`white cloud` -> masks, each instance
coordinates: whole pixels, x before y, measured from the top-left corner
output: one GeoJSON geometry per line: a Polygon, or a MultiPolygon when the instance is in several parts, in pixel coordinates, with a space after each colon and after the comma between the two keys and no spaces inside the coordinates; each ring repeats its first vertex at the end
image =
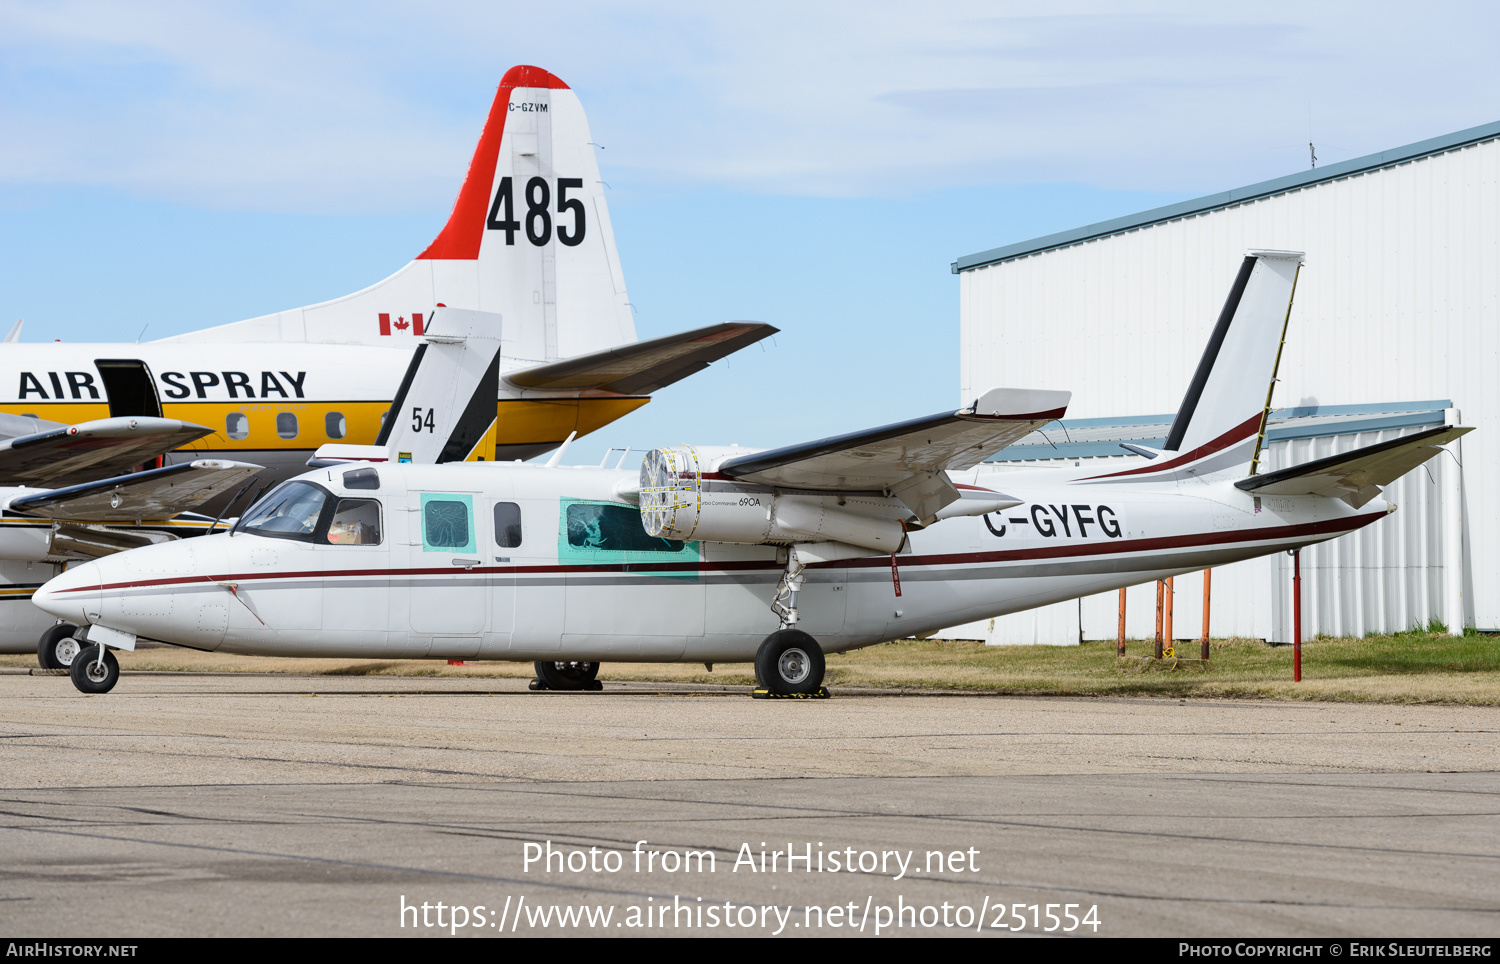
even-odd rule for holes
{"type": "Polygon", "coordinates": [[[452,201],[497,79],[514,62],[544,65],[580,91],[601,144],[606,178],[821,195],[908,195],[961,184],[1074,181],[1116,188],[1209,191],[1303,168],[1309,125],[1326,162],[1494,120],[1500,83],[1487,63],[1496,17],[1483,5],[1397,6],[1393,4],[980,4],[760,4],[743,6],[574,4],[539,14],[534,4],[118,4],[78,1],[64,4],[0,3],[0,182],[103,185],[149,196],[224,207],[352,211],[429,209],[452,201]]]}

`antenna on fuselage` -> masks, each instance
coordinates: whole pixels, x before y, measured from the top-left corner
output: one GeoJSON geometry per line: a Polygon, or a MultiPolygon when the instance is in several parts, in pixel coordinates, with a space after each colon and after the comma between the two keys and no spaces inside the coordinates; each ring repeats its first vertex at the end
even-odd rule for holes
{"type": "Polygon", "coordinates": [[[554,454],[544,466],[550,468],[557,466],[562,456],[578,433],[575,429],[569,435],[554,454]]]}

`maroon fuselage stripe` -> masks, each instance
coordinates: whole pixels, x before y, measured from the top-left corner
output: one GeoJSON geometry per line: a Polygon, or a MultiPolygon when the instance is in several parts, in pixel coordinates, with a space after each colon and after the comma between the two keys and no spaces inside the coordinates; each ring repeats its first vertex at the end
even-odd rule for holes
{"type": "MultiPolygon", "coordinates": [[[[906,570],[916,566],[943,566],[1121,554],[1223,544],[1276,540],[1351,531],[1378,520],[1387,514],[1383,511],[1320,522],[1232,532],[1201,533],[1115,542],[1063,545],[1023,549],[902,557],[901,564],[906,570]]],[[[392,576],[457,575],[457,567],[420,569],[377,569],[339,572],[307,571],[176,577],[64,589],[61,593],[86,592],[158,586],[274,579],[317,579],[392,576]]],[[[772,561],[758,561],[676,564],[545,565],[501,567],[474,567],[463,571],[463,575],[609,572],[650,573],[677,572],[687,569],[712,572],[775,570],[784,568],[772,561]]],[[[889,555],[813,564],[807,568],[865,568],[889,566],[889,555]]]]}

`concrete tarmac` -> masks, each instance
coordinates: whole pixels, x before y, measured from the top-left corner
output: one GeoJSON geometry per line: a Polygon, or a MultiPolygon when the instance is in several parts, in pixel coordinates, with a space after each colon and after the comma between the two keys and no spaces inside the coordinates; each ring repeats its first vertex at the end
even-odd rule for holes
{"type": "Polygon", "coordinates": [[[1292,936],[1494,936],[1500,925],[1500,709],[1451,706],[840,694],[830,701],[774,701],[653,684],[609,684],[601,694],[531,694],[513,680],[132,674],[106,697],[81,697],[64,678],[0,675],[0,918],[5,936],[122,938],[134,936],[809,935],[1292,936]]]}

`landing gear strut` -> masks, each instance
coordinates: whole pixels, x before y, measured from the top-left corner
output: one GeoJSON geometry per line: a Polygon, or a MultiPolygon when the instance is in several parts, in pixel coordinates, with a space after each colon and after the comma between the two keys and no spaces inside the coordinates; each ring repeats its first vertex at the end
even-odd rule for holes
{"type": "Polygon", "coordinates": [[[534,666],[537,676],[530,685],[531,690],[602,690],[602,685],[596,678],[600,664],[596,662],[564,661],[535,661],[534,666]]]}
{"type": "Polygon", "coordinates": [[[829,694],[822,684],[825,672],[825,660],[821,647],[811,635],[796,628],[800,616],[797,605],[797,596],[804,584],[806,567],[794,546],[788,549],[787,566],[778,584],[771,608],[781,620],[780,629],[766,638],[757,650],[755,667],[758,684],[752,695],[756,698],[827,698],[829,694]]]}
{"type": "Polygon", "coordinates": [[[794,628],[800,618],[797,606],[797,594],[801,590],[805,580],[805,565],[801,560],[794,546],[788,549],[787,566],[778,584],[776,594],[771,603],[771,608],[781,620],[780,629],[785,630],[794,628]]]}

